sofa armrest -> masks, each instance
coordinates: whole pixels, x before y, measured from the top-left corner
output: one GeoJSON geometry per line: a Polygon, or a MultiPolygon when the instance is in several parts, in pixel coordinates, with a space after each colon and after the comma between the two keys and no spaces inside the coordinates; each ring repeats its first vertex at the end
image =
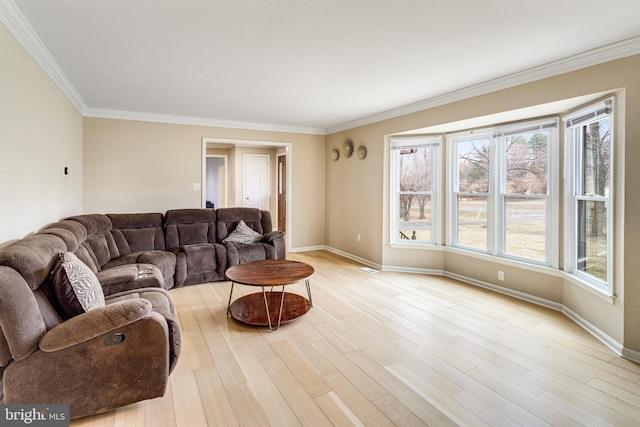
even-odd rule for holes
{"type": "Polygon", "coordinates": [[[273,245],[275,247],[277,254],[277,259],[286,259],[286,251],[284,237],[284,232],[277,230],[273,231],[265,234],[260,241],[266,243],[273,245]]]}
{"type": "Polygon", "coordinates": [[[74,317],[64,322],[47,332],[40,341],[39,348],[46,352],[54,352],[92,339],[115,329],[120,328],[141,319],[151,311],[152,306],[149,301],[142,299],[131,299],[110,304],[74,317]]]}
{"type": "Polygon", "coordinates": [[[272,242],[276,239],[281,238],[283,238],[284,234],[282,231],[275,230],[270,232],[263,235],[260,241],[267,243],[268,242],[272,242]]]}
{"type": "MultiPolygon", "coordinates": [[[[161,396],[165,393],[169,375],[170,358],[168,325],[160,313],[151,311],[138,320],[93,338],[64,347],[57,351],[45,351],[38,349],[22,360],[10,363],[3,371],[4,403],[69,404],[71,419],[108,411],[136,402],[161,396]],[[105,337],[114,332],[121,333],[125,339],[118,343],[105,342],[105,337]]],[[[86,314],[94,314],[98,309],[86,314]]]]}

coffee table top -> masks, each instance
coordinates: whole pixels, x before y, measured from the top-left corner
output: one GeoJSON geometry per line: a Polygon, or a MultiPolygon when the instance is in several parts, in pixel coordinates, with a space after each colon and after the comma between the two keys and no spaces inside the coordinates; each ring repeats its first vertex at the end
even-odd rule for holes
{"type": "Polygon", "coordinates": [[[294,283],[309,277],[314,271],[313,267],[307,264],[301,262],[289,260],[261,260],[246,263],[231,267],[226,271],[225,275],[227,279],[237,283],[253,286],[280,286],[294,283]]]}

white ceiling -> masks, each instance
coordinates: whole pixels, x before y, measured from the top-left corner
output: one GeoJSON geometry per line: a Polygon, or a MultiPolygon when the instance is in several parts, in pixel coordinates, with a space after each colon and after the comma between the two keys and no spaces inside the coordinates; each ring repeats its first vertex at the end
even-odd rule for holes
{"type": "Polygon", "coordinates": [[[0,0],[0,17],[15,36],[17,32],[50,72],[59,86],[67,84],[66,96],[76,97],[82,113],[89,116],[229,124],[234,127],[268,127],[322,133],[381,118],[455,94],[460,98],[491,86],[492,81],[506,86],[543,73],[552,74],[580,65],[580,57],[595,62],[609,59],[603,52],[620,57],[640,52],[640,0],[529,0],[317,0],[313,1],[291,0],[0,0]]]}

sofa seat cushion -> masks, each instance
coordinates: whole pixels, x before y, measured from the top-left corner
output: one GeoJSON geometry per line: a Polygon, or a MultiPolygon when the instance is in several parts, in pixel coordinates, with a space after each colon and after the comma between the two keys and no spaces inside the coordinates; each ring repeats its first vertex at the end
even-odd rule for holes
{"type": "Polygon", "coordinates": [[[102,269],[108,269],[129,264],[151,264],[155,266],[160,270],[164,283],[164,288],[168,289],[172,288],[174,284],[174,280],[176,260],[176,255],[172,252],[160,250],[154,250],[152,251],[147,251],[137,252],[115,258],[103,265],[102,269]]]}
{"type": "Polygon", "coordinates": [[[225,245],[227,251],[228,267],[253,261],[269,259],[278,259],[278,255],[275,247],[266,243],[256,243],[248,245],[244,244],[238,244],[231,242],[227,242],[225,245]]]}
{"type": "Polygon", "coordinates": [[[72,252],[67,252],[60,255],[60,263],[55,267],[53,277],[53,290],[58,303],[63,312],[70,318],[105,305],[105,301],[102,287],[94,272],[81,261],[72,252]]]}
{"type": "Polygon", "coordinates": [[[102,286],[105,295],[112,295],[127,290],[145,288],[164,288],[164,280],[160,269],[154,265],[150,264],[130,264],[104,269],[96,274],[96,275],[102,286]]]}
{"type": "Polygon", "coordinates": [[[176,287],[193,284],[224,280],[225,278],[224,273],[227,263],[227,256],[225,247],[220,244],[203,243],[203,244],[184,245],[173,250],[176,255],[176,264],[175,285],[176,287]]]}

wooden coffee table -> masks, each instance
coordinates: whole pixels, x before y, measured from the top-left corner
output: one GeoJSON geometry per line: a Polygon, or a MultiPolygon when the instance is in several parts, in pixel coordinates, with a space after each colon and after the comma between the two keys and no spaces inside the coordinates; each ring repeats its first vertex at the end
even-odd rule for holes
{"type": "Polygon", "coordinates": [[[277,330],[281,323],[289,322],[307,313],[312,307],[312,299],[308,277],[312,275],[315,270],[310,265],[300,262],[288,260],[261,260],[230,267],[225,274],[226,278],[232,281],[227,311],[227,315],[245,324],[261,326],[268,326],[270,330],[277,330]],[[261,287],[262,291],[243,296],[231,302],[235,283],[244,285],[261,287]],[[286,286],[296,283],[305,279],[308,299],[301,295],[283,291],[286,286]],[[274,287],[281,287],[280,291],[274,291],[274,287]]]}

